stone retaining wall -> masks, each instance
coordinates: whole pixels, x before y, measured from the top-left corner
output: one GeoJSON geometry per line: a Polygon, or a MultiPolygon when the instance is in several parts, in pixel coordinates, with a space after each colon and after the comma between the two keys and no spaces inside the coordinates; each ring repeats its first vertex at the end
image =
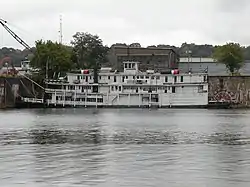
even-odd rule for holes
{"type": "Polygon", "coordinates": [[[236,105],[239,107],[250,107],[250,76],[209,76],[209,100],[212,101],[226,101],[236,105]]]}

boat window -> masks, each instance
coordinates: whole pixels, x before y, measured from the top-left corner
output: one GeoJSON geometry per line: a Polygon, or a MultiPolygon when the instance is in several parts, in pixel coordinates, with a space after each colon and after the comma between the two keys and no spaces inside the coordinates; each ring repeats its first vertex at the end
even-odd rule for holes
{"type": "Polygon", "coordinates": [[[207,76],[204,76],[204,82],[207,82],[207,76]]]}
{"type": "Polygon", "coordinates": [[[202,93],[203,91],[203,85],[199,85],[198,88],[198,93],[202,93]]]}
{"type": "Polygon", "coordinates": [[[142,79],[144,79],[144,76],[139,77],[142,79]]]}
{"type": "Polygon", "coordinates": [[[126,79],[128,79],[128,76],[126,76],[126,79]]]}
{"type": "Polygon", "coordinates": [[[127,64],[125,62],[125,68],[127,68],[127,64]]]}
{"type": "Polygon", "coordinates": [[[183,76],[181,76],[181,78],[180,82],[183,82],[183,76]]]}
{"type": "Polygon", "coordinates": [[[80,80],[80,76],[78,74],[77,79],[78,80],[80,80]]]}
{"type": "Polygon", "coordinates": [[[165,76],[165,82],[168,82],[168,76],[165,76]]]}
{"type": "Polygon", "coordinates": [[[114,89],[112,85],[111,87],[111,91],[115,90],[114,89]]]}
{"type": "Polygon", "coordinates": [[[103,77],[99,76],[99,80],[100,79],[103,77]]]}
{"type": "Polygon", "coordinates": [[[133,76],[133,79],[135,79],[135,76],[133,76]]]}
{"type": "Polygon", "coordinates": [[[156,76],[156,79],[160,79],[160,77],[158,76],[156,76]]]}
{"type": "Polygon", "coordinates": [[[114,76],[114,82],[116,82],[116,76],[114,76]]]}
{"type": "Polygon", "coordinates": [[[167,93],[167,89],[165,89],[165,93],[167,93]]]}
{"type": "Polygon", "coordinates": [[[86,82],[88,82],[88,76],[86,76],[85,79],[86,82]]]}
{"type": "Polygon", "coordinates": [[[109,81],[110,80],[110,76],[108,76],[109,81]]]}
{"type": "Polygon", "coordinates": [[[119,91],[121,91],[121,86],[119,86],[119,91]]]}
{"type": "Polygon", "coordinates": [[[174,77],[174,81],[176,84],[177,80],[177,76],[174,77]]]}
{"type": "Polygon", "coordinates": [[[97,98],[97,102],[102,103],[103,102],[103,98],[97,98]]]}
{"type": "Polygon", "coordinates": [[[96,98],[87,98],[87,102],[96,102],[96,98]]]}
{"type": "Polygon", "coordinates": [[[176,88],[174,87],[172,87],[172,93],[176,93],[176,88]]]}
{"type": "Polygon", "coordinates": [[[146,79],[149,79],[149,76],[146,76],[146,79]]]}

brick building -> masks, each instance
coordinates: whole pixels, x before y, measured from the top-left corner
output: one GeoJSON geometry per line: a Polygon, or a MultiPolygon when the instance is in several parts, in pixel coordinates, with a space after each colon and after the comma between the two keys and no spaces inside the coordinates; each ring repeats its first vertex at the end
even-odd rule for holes
{"type": "Polygon", "coordinates": [[[173,49],[169,48],[147,47],[149,48],[136,47],[118,46],[112,46],[109,52],[108,57],[110,65],[114,68],[121,71],[123,70],[123,62],[126,61],[136,61],[140,62],[139,68],[142,72],[148,69],[153,69],[156,71],[166,70],[176,68],[178,68],[179,58],[179,56],[173,49]]]}

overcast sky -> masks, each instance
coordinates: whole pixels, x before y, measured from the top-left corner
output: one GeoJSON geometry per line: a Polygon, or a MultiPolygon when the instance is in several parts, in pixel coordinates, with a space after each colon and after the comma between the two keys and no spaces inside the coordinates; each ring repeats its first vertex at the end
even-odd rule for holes
{"type": "MultiPolygon", "coordinates": [[[[62,15],[63,21],[63,41],[65,44],[70,43],[73,34],[78,31],[83,32],[88,32],[92,34],[98,34],[105,44],[110,45],[114,43],[129,43],[138,42],[145,46],[156,44],[167,44],[179,46],[184,42],[191,43],[203,44],[207,43],[212,44],[222,44],[229,41],[238,42],[244,45],[250,44],[250,27],[249,23],[250,17],[250,0],[146,0],[64,0],[1,0],[0,3],[1,10],[0,17],[9,22],[8,26],[30,45],[33,46],[35,41],[39,39],[58,41],[59,35],[60,15],[62,15]]],[[[2,28],[0,28],[0,47],[7,46],[11,46],[17,48],[23,48],[2,28]]]]}

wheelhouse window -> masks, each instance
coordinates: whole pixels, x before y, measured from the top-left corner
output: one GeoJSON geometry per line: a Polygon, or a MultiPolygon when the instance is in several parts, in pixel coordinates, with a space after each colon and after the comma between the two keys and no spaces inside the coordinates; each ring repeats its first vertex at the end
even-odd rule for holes
{"type": "Polygon", "coordinates": [[[172,87],[172,93],[176,93],[176,87],[172,87]]]}

